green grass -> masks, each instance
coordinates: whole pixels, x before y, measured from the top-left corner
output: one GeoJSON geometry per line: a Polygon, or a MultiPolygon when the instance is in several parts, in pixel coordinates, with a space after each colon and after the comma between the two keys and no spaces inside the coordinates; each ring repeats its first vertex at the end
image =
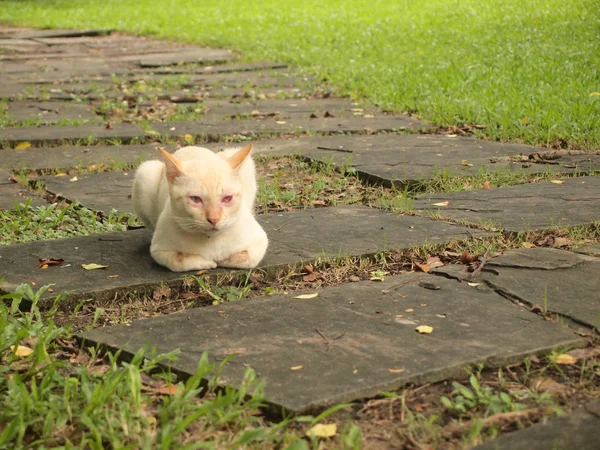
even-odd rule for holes
{"type": "Polygon", "coordinates": [[[597,38],[600,9],[595,0],[552,0],[541,2],[532,0],[396,1],[337,0],[326,2],[311,0],[282,2],[229,0],[209,0],[198,2],[180,0],[158,3],[148,0],[58,0],[50,3],[42,0],[3,1],[0,20],[22,25],[84,28],[89,27],[114,28],[164,38],[173,38],[217,47],[224,46],[240,50],[250,60],[267,59],[290,63],[327,78],[344,92],[394,110],[414,112],[429,122],[446,126],[457,124],[478,124],[486,126],[482,133],[491,138],[587,148],[600,145],[600,96],[594,94],[600,90],[597,68],[600,64],[600,42],[597,38]]]}
{"type": "Polygon", "coordinates": [[[18,204],[11,210],[0,210],[0,246],[18,243],[62,238],[108,232],[125,231],[127,222],[134,219],[111,212],[108,217],[100,220],[93,211],[86,208],[81,208],[76,204],[68,204],[64,203],[33,207],[30,200],[23,204],[18,204]]]}

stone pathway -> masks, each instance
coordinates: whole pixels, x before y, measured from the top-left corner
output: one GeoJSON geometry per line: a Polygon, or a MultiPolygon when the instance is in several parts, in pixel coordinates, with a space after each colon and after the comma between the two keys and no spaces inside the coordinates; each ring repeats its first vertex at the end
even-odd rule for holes
{"type": "MultiPolygon", "coordinates": [[[[254,143],[256,154],[275,156],[300,155],[309,160],[353,169],[364,182],[405,188],[445,174],[449,177],[471,177],[486,172],[537,174],[594,174],[600,167],[598,154],[547,154],[537,148],[445,134],[422,134],[428,127],[412,117],[388,114],[373,106],[358,104],[275,62],[240,64],[232,52],[157,41],[96,30],[25,30],[0,28],[0,97],[7,102],[0,104],[0,210],[31,197],[34,206],[53,198],[75,201],[105,217],[114,209],[121,213],[132,213],[130,193],[134,167],[143,159],[155,158],[158,145],[171,149],[192,138],[217,151],[236,139],[254,143]],[[44,190],[44,198],[15,182],[15,173],[25,169],[44,190]],[[60,172],[102,164],[109,172],[56,176],[60,172]]],[[[163,353],[180,347],[182,357],[172,365],[183,374],[192,372],[201,353],[206,350],[216,362],[233,353],[237,356],[226,367],[223,378],[235,387],[248,364],[266,381],[269,402],[297,413],[317,412],[335,403],[360,400],[413,383],[420,384],[459,377],[467,364],[481,363],[493,368],[562,346],[585,344],[575,326],[600,329],[600,278],[600,251],[596,245],[571,251],[545,248],[518,249],[490,259],[474,277],[459,266],[446,266],[429,272],[386,276],[384,281],[364,281],[320,289],[316,298],[296,299],[291,295],[278,295],[195,309],[118,326],[96,329],[87,334],[88,340],[132,352],[148,341],[163,353]],[[566,320],[550,322],[530,311],[536,304],[566,320]],[[431,335],[414,332],[420,324],[434,327],[431,335]]],[[[600,177],[585,176],[484,190],[420,195],[414,201],[416,215],[402,215],[358,205],[310,209],[258,216],[272,242],[261,268],[266,271],[327,258],[358,257],[470,239],[488,239],[498,235],[492,228],[514,233],[547,230],[557,226],[587,225],[600,222],[600,177]]],[[[63,301],[66,309],[82,298],[120,298],[128,293],[144,294],[160,284],[181,285],[188,274],[174,274],[152,263],[148,250],[150,234],[146,229],[0,247],[0,274],[5,292],[24,282],[40,285],[55,283],[42,302],[48,303],[57,292],[71,291],[63,301]],[[39,258],[62,258],[66,263],[40,270],[39,258]],[[103,264],[107,269],[86,271],[81,266],[87,263],[103,264]]],[[[484,447],[513,448],[510,435],[484,447]]],[[[577,412],[567,421],[594,422],[589,414],[577,412]]],[[[520,433],[536,437],[542,425],[520,433]]]]}

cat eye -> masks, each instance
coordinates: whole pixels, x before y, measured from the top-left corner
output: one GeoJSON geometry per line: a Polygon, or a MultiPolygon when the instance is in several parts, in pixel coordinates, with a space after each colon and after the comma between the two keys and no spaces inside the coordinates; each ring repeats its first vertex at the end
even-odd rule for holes
{"type": "Polygon", "coordinates": [[[201,197],[200,196],[196,196],[190,195],[189,198],[193,203],[197,204],[201,204],[203,202],[201,197]]]}
{"type": "Polygon", "coordinates": [[[230,203],[232,201],[233,197],[230,195],[223,197],[222,200],[223,203],[230,203]]]}

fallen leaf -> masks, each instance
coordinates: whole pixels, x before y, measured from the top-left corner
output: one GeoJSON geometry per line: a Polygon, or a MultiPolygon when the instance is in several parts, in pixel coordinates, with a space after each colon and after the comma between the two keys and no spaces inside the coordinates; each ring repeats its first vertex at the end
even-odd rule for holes
{"type": "Polygon", "coordinates": [[[389,368],[388,371],[390,373],[397,374],[401,373],[405,371],[405,369],[399,368],[389,368]]]}
{"type": "Polygon", "coordinates": [[[565,182],[562,180],[550,180],[551,183],[556,184],[562,184],[565,182]]]}
{"type": "Polygon", "coordinates": [[[23,357],[23,358],[28,356],[32,354],[34,352],[31,348],[19,345],[15,349],[14,345],[10,345],[10,350],[14,352],[16,356],[23,357]]]}
{"type": "Polygon", "coordinates": [[[424,264],[415,263],[415,266],[419,268],[422,272],[428,273],[431,269],[430,265],[424,264]]]}
{"type": "Polygon", "coordinates": [[[178,385],[169,383],[164,385],[157,388],[156,387],[156,392],[163,395],[172,395],[176,394],[177,390],[177,386],[178,385]]]}
{"type": "Polygon", "coordinates": [[[315,293],[308,294],[304,294],[293,297],[295,299],[311,299],[317,297],[319,294],[315,292],[315,293]]]}
{"type": "Polygon", "coordinates": [[[577,360],[588,359],[600,355],[600,348],[596,347],[587,347],[589,348],[575,349],[566,353],[573,357],[577,360]]]}
{"type": "Polygon", "coordinates": [[[553,247],[562,247],[569,246],[573,243],[570,240],[570,239],[562,237],[556,237],[553,244],[553,247]]]}
{"type": "Polygon", "coordinates": [[[590,97],[599,96],[600,96],[600,92],[593,92],[589,94],[590,97]]]}
{"type": "Polygon", "coordinates": [[[31,143],[26,141],[25,141],[23,142],[22,142],[17,145],[16,144],[15,150],[25,150],[31,147],[31,143]]]}
{"type": "Polygon", "coordinates": [[[255,109],[256,110],[253,110],[251,111],[251,115],[261,115],[261,112],[260,111],[255,109]]]}
{"type": "Polygon", "coordinates": [[[90,270],[103,269],[109,267],[107,266],[94,263],[89,263],[91,264],[82,264],[82,267],[86,270],[90,270]]]}
{"type": "Polygon", "coordinates": [[[414,312],[414,309],[412,308],[407,308],[409,309],[405,309],[405,312],[414,312]]]}
{"type": "Polygon", "coordinates": [[[337,432],[337,424],[318,424],[310,428],[305,434],[310,437],[327,438],[336,436],[337,432]]]}
{"type": "Polygon", "coordinates": [[[318,273],[309,273],[309,274],[304,276],[303,279],[303,281],[308,282],[312,282],[317,280],[321,278],[321,275],[318,273]]]}
{"type": "Polygon", "coordinates": [[[284,121],[276,121],[277,124],[285,124],[288,122],[284,121]]]}
{"type": "Polygon", "coordinates": [[[290,367],[290,370],[294,371],[301,370],[303,367],[303,365],[298,365],[290,367]]]}
{"type": "Polygon", "coordinates": [[[54,175],[57,177],[63,177],[69,175],[66,173],[58,173],[54,175]]]}
{"type": "Polygon", "coordinates": [[[470,264],[473,262],[473,258],[469,251],[465,249],[462,253],[459,259],[460,262],[464,264],[470,264]]]}
{"type": "Polygon", "coordinates": [[[71,182],[75,182],[79,180],[78,179],[77,176],[72,177],[69,181],[71,182]]]}
{"type": "Polygon", "coordinates": [[[492,189],[492,186],[489,180],[488,182],[487,180],[483,183],[482,188],[482,189],[487,190],[492,189]]]}
{"type": "Polygon", "coordinates": [[[522,248],[535,248],[536,246],[536,245],[530,242],[523,242],[521,245],[522,248]]]}
{"type": "Polygon", "coordinates": [[[557,356],[555,361],[557,364],[566,365],[572,365],[576,363],[577,359],[574,357],[570,355],[565,353],[558,356],[557,356]]]}
{"type": "Polygon", "coordinates": [[[152,297],[156,302],[164,297],[168,299],[171,292],[171,290],[168,285],[164,285],[154,290],[152,294],[152,297]]]}
{"type": "Polygon", "coordinates": [[[39,267],[54,265],[60,265],[64,263],[64,259],[60,258],[39,258],[39,267]]]}
{"type": "Polygon", "coordinates": [[[530,307],[530,312],[538,314],[543,313],[544,311],[543,307],[537,304],[533,304],[531,308],[530,307]]]}
{"type": "Polygon", "coordinates": [[[324,117],[326,118],[335,117],[335,116],[327,111],[324,113],[324,117]]]}
{"type": "Polygon", "coordinates": [[[198,270],[200,271],[196,272],[196,275],[200,275],[204,274],[208,272],[208,270],[198,270]]]}
{"type": "Polygon", "coordinates": [[[378,270],[370,272],[370,280],[373,281],[384,281],[384,277],[389,273],[385,272],[387,271],[378,270]]]}
{"type": "Polygon", "coordinates": [[[476,287],[481,285],[483,283],[472,282],[468,282],[467,284],[472,287],[476,287]]]}
{"type": "Polygon", "coordinates": [[[112,124],[109,122],[108,122],[105,127],[105,129],[110,130],[114,129],[113,128],[112,124]]]}
{"type": "Polygon", "coordinates": [[[445,266],[444,265],[444,264],[440,259],[440,258],[436,256],[432,256],[432,257],[427,258],[426,263],[428,265],[432,268],[445,266]]]}
{"type": "Polygon", "coordinates": [[[193,136],[189,133],[184,135],[184,139],[187,141],[191,141],[193,140],[193,136]]]}
{"type": "Polygon", "coordinates": [[[358,372],[357,368],[356,370],[355,368],[353,371],[353,374],[357,374],[358,372]]]}
{"type": "Polygon", "coordinates": [[[366,114],[362,117],[368,118],[372,118],[375,116],[371,114],[366,114]]]}
{"type": "Polygon", "coordinates": [[[354,112],[362,112],[365,110],[362,108],[352,108],[351,111],[354,112]]]}
{"type": "Polygon", "coordinates": [[[526,124],[528,121],[529,120],[525,117],[524,116],[521,120],[521,121],[522,124],[526,124]]]}
{"type": "Polygon", "coordinates": [[[449,201],[443,201],[445,202],[433,203],[432,206],[444,206],[444,207],[449,205],[449,201]]]}
{"type": "Polygon", "coordinates": [[[461,163],[464,166],[471,167],[474,165],[472,164],[467,162],[467,160],[462,160],[461,163]]]}
{"type": "Polygon", "coordinates": [[[431,334],[433,330],[432,326],[422,325],[416,328],[416,331],[421,334],[431,334]]]}
{"type": "Polygon", "coordinates": [[[108,279],[115,279],[120,277],[120,275],[116,274],[112,275],[107,276],[108,279]]]}
{"type": "Polygon", "coordinates": [[[558,395],[565,396],[570,394],[572,390],[567,386],[560,383],[550,378],[540,378],[533,381],[530,385],[531,389],[538,393],[547,392],[553,395],[558,395]]]}
{"type": "Polygon", "coordinates": [[[360,280],[359,276],[353,275],[349,277],[349,281],[354,282],[359,282],[360,280]]]}

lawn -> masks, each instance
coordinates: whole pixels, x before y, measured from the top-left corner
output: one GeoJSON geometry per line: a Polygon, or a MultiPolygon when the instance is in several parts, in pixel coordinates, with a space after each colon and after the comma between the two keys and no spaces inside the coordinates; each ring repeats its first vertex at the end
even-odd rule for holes
{"type": "Polygon", "coordinates": [[[23,25],[78,28],[94,27],[109,28],[239,50],[247,60],[275,60],[289,63],[325,78],[345,93],[393,110],[413,113],[429,122],[443,127],[468,124],[485,126],[479,133],[489,138],[573,148],[597,148],[600,144],[600,41],[598,35],[600,9],[594,0],[503,0],[347,1],[304,1],[176,0],[158,2],[147,0],[57,0],[50,2],[42,0],[2,1],[0,21],[23,25]]]}

